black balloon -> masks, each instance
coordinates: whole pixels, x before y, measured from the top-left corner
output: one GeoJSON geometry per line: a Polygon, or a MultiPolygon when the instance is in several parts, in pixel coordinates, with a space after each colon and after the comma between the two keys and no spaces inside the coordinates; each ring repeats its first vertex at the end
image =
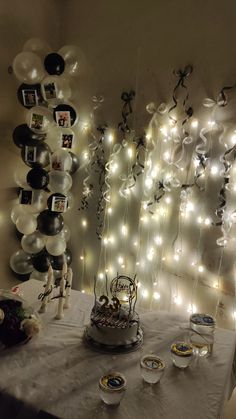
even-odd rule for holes
{"type": "Polygon", "coordinates": [[[49,181],[49,177],[48,172],[40,167],[35,167],[29,171],[26,178],[27,182],[32,188],[37,189],[43,189],[48,185],[49,181]]]}
{"type": "Polygon", "coordinates": [[[39,104],[43,102],[43,99],[41,93],[41,88],[40,84],[36,84],[30,85],[24,83],[19,86],[19,87],[17,91],[17,96],[20,103],[26,108],[30,108],[39,104]]]}
{"type": "Polygon", "coordinates": [[[58,270],[62,270],[63,264],[65,261],[69,266],[72,262],[72,256],[71,251],[67,248],[64,253],[58,256],[51,256],[51,264],[53,269],[58,270]]]}
{"type": "Polygon", "coordinates": [[[79,159],[78,156],[71,152],[68,153],[71,155],[72,161],[72,165],[70,171],[68,172],[72,175],[77,171],[80,165],[79,163],[79,159]]]}
{"type": "MultiPolygon", "coordinates": [[[[60,193],[52,193],[54,194],[50,195],[47,201],[47,205],[50,211],[53,211],[52,207],[53,205],[52,206],[53,202],[53,198],[56,197],[62,198],[65,199],[66,197],[67,196],[60,193]]],[[[67,199],[67,201],[67,209],[69,204],[68,201],[67,199]]],[[[60,211],[63,212],[65,211],[60,211]]]]}
{"type": "Polygon", "coordinates": [[[77,117],[77,115],[75,109],[71,106],[67,104],[61,104],[54,108],[53,115],[54,119],[58,126],[67,128],[74,125],[76,121],[77,117]],[[58,118],[58,114],[60,113],[69,112],[70,117],[70,121],[68,121],[63,118],[58,118]]]}
{"type": "Polygon", "coordinates": [[[51,210],[44,210],[37,216],[38,229],[41,233],[46,235],[49,236],[53,236],[59,233],[62,229],[64,225],[64,221],[62,216],[60,213],[49,211],[51,210]]]}
{"type": "Polygon", "coordinates": [[[60,55],[56,53],[49,53],[45,58],[44,62],[44,66],[49,75],[59,75],[63,73],[64,71],[65,66],[65,62],[61,55],[60,55]]]}
{"type": "Polygon", "coordinates": [[[37,134],[30,130],[30,129],[27,124],[21,124],[14,129],[13,134],[13,140],[14,142],[17,147],[22,148],[27,145],[29,146],[32,145],[32,146],[37,145],[42,141],[45,140],[46,136],[45,134],[37,134]]]}
{"type": "Polygon", "coordinates": [[[25,274],[19,274],[15,272],[11,269],[10,268],[10,272],[14,275],[14,277],[21,281],[24,281],[29,280],[31,273],[25,274]]]}
{"type": "Polygon", "coordinates": [[[48,252],[44,249],[42,251],[32,256],[32,262],[34,269],[35,269],[40,272],[44,272],[48,271],[49,267],[51,263],[51,257],[48,252]]]}
{"type": "Polygon", "coordinates": [[[34,144],[31,149],[31,147],[26,149],[27,145],[23,147],[21,153],[22,160],[23,160],[25,164],[31,167],[35,167],[39,166],[44,167],[48,166],[50,162],[50,157],[51,151],[48,145],[45,143],[40,142],[36,145],[34,144]]]}

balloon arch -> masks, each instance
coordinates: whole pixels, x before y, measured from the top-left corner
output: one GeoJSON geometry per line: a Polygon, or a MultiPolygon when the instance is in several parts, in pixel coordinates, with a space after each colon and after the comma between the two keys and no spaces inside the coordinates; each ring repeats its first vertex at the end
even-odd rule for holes
{"type": "Polygon", "coordinates": [[[73,203],[73,197],[69,191],[72,186],[72,176],[77,170],[79,166],[79,158],[71,151],[75,136],[73,128],[77,123],[77,112],[72,103],[68,102],[71,97],[71,90],[69,84],[70,77],[78,74],[78,55],[75,47],[65,46],[57,53],[51,53],[48,45],[39,39],[33,38],[26,42],[21,53],[16,56],[13,63],[13,70],[16,77],[22,84],[18,87],[17,94],[18,100],[26,110],[26,117],[24,123],[15,128],[13,134],[13,142],[21,151],[21,158],[28,168],[25,178],[22,178],[22,173],[15,173],[15,180],[19,187],[19,203],[14,206],[11,213],[11,219],[16,224],[17,236],[21,238],[21,248],[12,255],[10,259],[11,268],[18,278],[24,280],[30,278],[45,280],[50,264],[54,270],[55,276],[60,276],[64,261],[69,265],[72,260],[71,251],[66,247],[70,236],[69,228],[64,224],[63,213],[69,211],[73,203]],[[51,139],[52,145],[46,144],[51,139]]]}

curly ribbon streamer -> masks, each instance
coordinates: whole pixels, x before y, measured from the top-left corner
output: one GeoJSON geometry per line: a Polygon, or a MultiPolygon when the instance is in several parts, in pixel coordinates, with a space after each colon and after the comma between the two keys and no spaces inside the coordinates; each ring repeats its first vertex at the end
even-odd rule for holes
{"type": "Polygon", "coordinates": [[[236,84],[229,86],[227,86],[223,87],[220,92],[217,99],[217,104],[222,107],[224,107],[228,104],[227,97],[225,93],[225,91],[231,90],[235,88],[236,86],[236,84]]]}
{"type": "Polygon", "coordinates": [[[219,219],[219,221],[214,223],[211,223],[215,226],[222,226],[223,237],[219,239],[218,238],[217,244],[220,245],[219,242],[223,242],[225,245],[224,240],[226,240],[227,242],[226,236],[227,236],[225,227],[224,226],[224,214],[226,206],[226,193],[227,185],[229,184],[230,172],[232,165],[232,164],[229,160],[230,156],[233,155],[233,160],[235,159],[236,155],[236,145],[234,145],[221,156],[220,159],[224,166],[224,170],[222,174],[224,177],[222,185],[219,194],[219,204],[215,211],[215,213],[219,219]]]}
{"type": "Polygon", "coordinates": [[[121,98],[124,103],[123,107],[122,108],[122,123],[121,121],[118,125],[118,129],[124,133],[129,133],[130,131],[130,129],[128,123],[128,116],[132,114],[132,108],[131,103],[135,96],[135,91],[131,90],[129,91],[131,92],[123,92],[121,96],[121,98]]]}
{"type": "Polygon", "coordinates": [[[141,136],[134,140],[134,142],[136,145],[136,157],[135,162],[132,166],[132,173],[134,177],[135,182],[136,182],[136,178],[141,175],[144,171],[145,166],[144,163],[145,163],[143,158],[142,160],[141,153],[142,151],[146,152],[147,150],[146,145],[145,136],[141,136]]]}
{"type": "Polygon", "coordinates": [[[148,201],[147,204],[147,208],[149,213],[152,215],[154,214],[153,206],[156,204],[158,204],[165,194],[166,191],[171,190],[167,188],[169,188],[170,187],[166,184],[165,186],[163,181],[159,181],[157,184],[157,187],[154,193],[153,199],[148,201]]]}
{"type": "MultiPolygon", "coordinates": [[[[171,112],[176,108],[178,104],[178,100],[177,96],[179,88],[181,87],[186,90],[186,94],[183,100],[182,105],[188,118],[193,115],[192,107],[187,109],[186,110],[185,106],[189,97],[188,89],[185,83],[186,80],[192,72],[193,70],[192,66],[189,65],[184,68],[184,70],[179,69],[181,70],[174,71],[174,74],[178,77],[178,81],[173,90],[172,98],[174,103],[174,104],[168,111],[169,117],[171,121],[176,125],[177,121],[172,115],[171,117],[171,112]]],[[[184,123],[185,125],[185,120],[184,123]]]]}

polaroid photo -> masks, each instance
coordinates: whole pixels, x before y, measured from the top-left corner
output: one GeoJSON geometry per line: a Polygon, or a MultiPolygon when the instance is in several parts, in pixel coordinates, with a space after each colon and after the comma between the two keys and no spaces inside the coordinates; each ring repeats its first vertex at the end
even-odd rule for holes
{"type": "Polygon", "coordinates": [[[57,111],[55,112],[56,116],[56,122],[59,127],[61,127],[66,128],[71,127],[71,121],[70,112],[68,111],[57,111]]]}
{"type": "Polygon", "coordinates": [[[45,96],[46,100],[55,99],[57,98],[57,88],[55,83],[53,82],[45,84],[43,86],[45,94],[45,96]]]}
{"type": "Polygon", "coordinates": [[[19,203],[23,205],[31,205],[32,203],[33,195],[33,191],[31,190],[21,190],[19,198],[19,203]]]}
{"type": "Polygon", "coordinates": [[[37,90],[29,89],[25,89],[23,90],[22,91],[22,95],[24,106],[28,106],[30,107],[37,106],[38,104],[38,99],[37,90]]]}
{"type": "Polygon", "coordinates": [[[51,164],[52,170],[58,170],[62,171],[63,170],[63,166],[62,162],[56,154],[55,157],[54,155],[51,161],[51,164]]]}
{"type": "Polygon", "coordinates": [[[60,212],[65,212],[68,206],[68,198],[66,197],[58,196],[54,196],[52,199],[51,211],[60,212]]]}
{"type": "Polygon", "coordinates": [[[25,161],[31,163],[36,162],[36,158],[37,148],[34,146],[25,146],[25,161]]]}
{"type": "Polygon", "coordinates": [[[40,114],[33,113],[31,114],[31,118],[30,127],[33,129],[42,130],[43,126],[43,124],[44,116],[40,114]]]}
{"type": "Polygon", "coordinates": [[[64,148],[71,149],[72,147],[73,139],[74,135],[72,134],[62,134],[61,139],[61,147],[64,148]]]}

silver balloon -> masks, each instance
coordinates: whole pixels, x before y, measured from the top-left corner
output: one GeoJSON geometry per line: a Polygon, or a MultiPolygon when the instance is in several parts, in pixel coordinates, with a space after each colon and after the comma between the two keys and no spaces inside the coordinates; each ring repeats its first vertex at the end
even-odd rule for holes
{"type": "Polygon", "coordinates": [[[64,193],[68,191],[71,188],[72,184],[72,179],[68,172],[63,171],[53,170],[49,173],[49,183],[48,188],[53,192],[64,193]]]}
{"type": "Polygon", "coordinates": [[[46,242],[46,249],[50,255],[54,256],[58,256],[62,254],[66,249],[66,241],[61,238],[60,236],[56,235],[57,236],[50,237],[46,242]]]}
{"type": "Polygon", "coordinates": [[[45,72],[41,61],[38,55],[32,52],[20,52],[15,58],[13,62],[13,70],[15,75],[19,81],[29,84],[34,84],[39,82],[43,79],[45,72]]]}
{"type": "Polygon", "coordinates": [[[40,56],[44,59],[45,56],[50,53],[51,49],[49,45],[43,40],[42,40],[39,38],[32,38],[28,40],[27,40],[23,47],[23,51],[31,52],[35,53],[40,56]]]}
{"type": "Polygon", "coordinates": [[[55,126],[50,126],[50,127],[47,133],[47,143],[53,151],[63,148],[69,151],[73,150],[75,148],[76,144],[75,138],[75,134],[73,130],[69,128],[62,128],[55,126]]]}
{"type": "Polygon", "coordinates": [[[45,245],[45,238],[39,231],[35,231],[34,233],[28,235],[24,235],[22,238],[21,243],[23,250],[28,253],[33,254],[39,253],[44,247],[45,245]]]}
{"type": "Polygon", "coordinates": [[[22,250],[18,250],[11,256],[10,261],[10,266],[12,270],[16,273],[21,274],[27,274],[33,271],[34,268],[33,267],[32,262],[31,255],[30,255],[26,253],[22,250]]]}

